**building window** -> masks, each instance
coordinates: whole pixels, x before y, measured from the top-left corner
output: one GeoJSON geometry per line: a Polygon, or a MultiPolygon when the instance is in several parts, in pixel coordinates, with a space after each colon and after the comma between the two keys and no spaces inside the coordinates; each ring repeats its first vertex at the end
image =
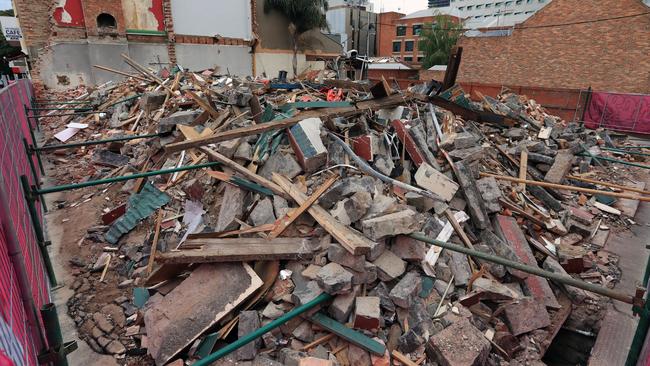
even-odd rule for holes
{"type": "Polygon", "coordinates": [[[485,3],[485,8],[491,8],[492,6],[492,4],[491,3],[487,3],[486,5],[485,3]]]}
{"type": "Polygon", "coordinates": [[[112,15],[105,13],[101,13],[97,18],[97,27],[100,28],[117,28],[117,25],[116,20],[112,15]]]}
{"type": "Polygon", "coordinates": [[[417,61],[418,63],[422,63],[424,59],[424,56],[418,56],[417,61]]]}
{"type": "Polygon", "coordinates": [[[458,10],[460,11],[464,11],[465,7],[459,7],[458,10]]]}
{"type": "Polygon", "coordinates": [[[422,24],[415,24],[417,25],[413,25],[413,35],[418,36],[421,34],[422,28],[422,24]]]}
{"type": "Polygon", "coordinates": [[[405,36],[406,34],[406,26],[397,26],[396,31],[396,35],[399,36],[405,36]]]}
{"type": "Polygon", "coordinates": [[[469,5],[471,6],[467,6],[467,10],[469,11],[474,9],[472,8],[475,6],[469,5]]]}
{"type": "Polygon", "coordinates": [[[401,52],[401,41],[395,41],[397,42],[393,42],[393,49],[392,47],[393,53],[397,53],[401,52]]]}
{"type": "Polygon", "coordinates": [[[495,8],[497,8],[501,7],[502,3],[503,2],[496,2],[495,4],[495,8]]]}
{"type": "Polygon", "coordinates": [[[505,4],[506,7],[512,6],[513,2],[514,1],[506,1],[505,4]]]}
{"type": "Polygon", "coordinates": [[[477,11],[478,10],[483,8],[483,5],[481,4],[477,5],[476,6],[477,11]]]}
{"type": "Polygon", "coordinates": [[[407,62],[411,62],[413,61],[413,57],[407,56],[402,59],[405,59],[403,60],[407,62]]]}
{"type": "Polygon", "coordinates": [[[517,5],[521,5],[523,2],[523,0],[517,0],[515,4],[517,5]]]}
{"type": "Polygon", "coordinates": [[[408,52],[412,52],[414,49],[414,41],[405,41],[405,51],[408,52]]]}

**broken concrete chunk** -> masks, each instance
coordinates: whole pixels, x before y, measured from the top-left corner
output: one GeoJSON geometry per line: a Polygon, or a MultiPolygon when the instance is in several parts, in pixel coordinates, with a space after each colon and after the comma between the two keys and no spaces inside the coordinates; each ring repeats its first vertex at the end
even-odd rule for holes
{"type": "Polygon", "coordinates": [[[242,218],[244,209],[246,192],[243,190],[231,184],[226,184],[220,209],[215,230],[218,232],[237,229],[239,226],[237,220],[242,218]]]}
{"type": "Polygon", "coordinates": [[[463,132],[461,133],[453,133],[445,134],[440,144],[441,147],[447,151],[458,149],[465,149],[476,146],[481,138],[471,133],[467,132],[463,132]]]}
{"type": "Polygon", "coordinates": [[[326,293],[333,295],[351,292],[352,274],[346,270],[340,265],[336,263],[329,263],[320,269],[317,275],[317,282],[326,293]]]}
{"type": "Polygon", "coordinates": [[[524,299],[516,303],[510,304],[505,306],[505,315],[509,328],[514,336],[518,336],[532,331],[538,329],[547,327],[551,325],[550,317],[544,304],[533,299],[524,299]]]}
{"type": "Polygon", "coordinates": [[[308,173],[315,172],[325,164],[327,160],[327,151],[321,139],[320,130],[323,123],[319,118],[310,118],[304,120],[293,126],[289,130],[289,139],[298,160],[304,171],[308,173]]]}
{"type": "Polygon", "coordinates": [[[347,198],[358,192],[364,192],[371,193],[375,191],[375,181],[372,177],[366,176],[362,177],[355,176],[341,179],[336,183],[325,193],[321,197],[318,202],[320,206],[326,209],[329,209],[344,198],[347,198]]]}
{"type": "Polygon", "coordinates": [[[375,332],[379,329],[381,322],[380,297],[364,296],[366,297],[357,297],[356,300],[354,320],[354,328],[375,332]]]}
{"type": "Polygon", "coordinates": [[[416,272],[409,272],[394,286],[389,295],[394,304],[402,308],[407,309],[411,307],[412,301],[417,295],[421,288],[421,276],[416,272]]]}
{"type": "Polygon", "coordinates": [[[422,224],[417,215],[418,214],[412,210],[408,209],[403,211],[374,218],[361,221],[364,235],[370,239],[374,240],[378,240],[388,236],[394,236],[400,234],[410,234],[421,229],[422,224]]]}
{"type": "Polygon", "coordinates": [[[573,164],[574,158],[574,154],[569,150],[561,150],[555,158],[552,166],[544,178],[545,181],[558,184],[561,183],[565,176],[569,171],[573,164]]]}
{"type": "Polygon", "coordinates": [[[477,366],[484,365],[487,361],[491,347],[490,342],[484,337],[483,333],[476,328],[467,319],[461,319],[448,327],[439,333],[432,336],[429,340],[426,347],[427,355],[432,359],[438,361],[440,365],[449,366],[477,366]]]}
{"type": "Polygon", "coordinates": [[[148,111],[152,111],[161,107],[166,99],[168,93],[164,92],[147,92],[142,94],[139,102],[140,104],[140,108],[148,111]]]}
{"type": "Polygon", "coordinates": [[[448,251],[449,259],[448,264],[454,276],[454,284],[457,286],[466,286],[469,282],[472,275],[472,271],[468,261],[468,257],[464,254],[452,251],[448,251]]]}
{"type": "Polygon", "coordinates": [[[355,290],[359,287],[354,288],[350,293],[345,294],[337,295],[332,302],[328,309],[331,316],[338,321],[343,323],[347,322],[349,317],[353,310],[358,291],[355,290]]]}
{"type": "Polygon", "coordinates": [[[479,160],[484,157],[484,149],[481,145],[465,149],[460,149],[449,152],[449,156],[451,157],[453,161],[460,161],[473,162],[479,160]]]}
{"type": "Polygon", "coordinates": [[[406,268],[406,263],[392,252],[386,249],[376,260],[372,262],[377,267],[379,279],[383,281],[390,281],[401,276],[405,272],[406,268]]]}
{"type": "Polygon", "coordinates": [[[200,110],[189,110],[187,111],[178,111],[167,117],[161,118],[158,124],[158,133],[168,133],[173,131],[176,125],[191,125],[194,120],[202,113],[200,110]]]}
{"type": "Polygon", "coordinates": [[[327,249],[327,256],[329,261],[332,262],[337,263],[343,266],[354,270],[355,271],[363,271],[365,266],[365,261],[366,261],[364,256],[356,256],[351,254],[344,248],[340,244],[332,243],[327,249]]]}
{"type": "Polygon", "coordinates": [[[428,164],[423,163],[416,172],[415,179],[418,185],[419,186],[431,192],[436,194],[446,201],[448,202],[453,198],[459,187],[459,185],[451,179],[438,171],[428,164]]]}
{"type": "Polygon", "coordinates": [[[407,205],[415,207],[419,212],[428,212],[436,206],[436,201],[428,197],[419,194],[414,192],[407,192],[405,195],[407,205]]]}
{"type": "MultiPolygon", "coordinates": [[[[257,311],[243,311],[239,313],[238,336],[240,338],[252,332],[261,326],[259,317],[257,311]]],[[[257,339],[248,343],[236,351],[237,359],[241,361],[254,359],[261,347],[261,339],[257,339]]]]}
{"type": "Polygon", "coordinates": [[[468,166],[464,163],[457,163],[456,165],[457,177],[468,205],[468,212],[472,220],[472,222],[476,228],[482,230],[488,228],[490,224],[487,212],[482,197],[479,192],[473,175],[468,166]]]}
{"type": "Polygon", "coordinates": [[[263,177],[270,180],[272,179],[272,173],[277,173],[291,180],[301,173],[302,169],[292,155],[278,152],[270,157],[263,165],[258,174],[263,177]]]}
{"type": "Polygon", "coordinates": [[[115,168],[122,167],[126,166],[129,162],[129,157],[124,155],[118,154],[107,150],[103,150],[97,149],[93,154],[92,159],[93,163],[99,165],[115,168]]]}
{"type": "Polygon", "coordinates": [[[301,305],[309,302],[313,300],[320,295],[323,291],[319,285],[316,281],[308,281],[305,285],[301,287],[297,287],[292,294],[292,300],[295,305],[301,305]]]}
{"type": "Polygon", "coordinates": [[[253,224],[253,226],[257,227],[266,224],[271,224],[275,222],[276,218],[274,212],[273,204],[270,198],[268,197],[260,201],[259,201],[253,210],[250,214],[249,218],[253,224]]]}
{"type": "Polygon", "coordinates": [[[502,208],[498,200],[502,198],[502,193],[495,178],[493,177],[486,177],[476,181],[477,187],[484,201],[485,206],[488,213],[489,214],[500,212],[502,208]]]}
{"type": "Polygon", "coordinates": [[[395,238],[393,243],[391,247],[391,251],[403,260],[410,261],[420,262],[425,258],[428,247],[426,243],[419,241],[408,236],[400,235],[395,238]]]}
{"type": "Polygon", "coordinates": [[[371,204],[372,200],[369,192],[356,192],[351,198],[340,200],[330,212],[332,216],[345,225],[349,225],[356,222],[360,219],[365,216],[371,204]]]}

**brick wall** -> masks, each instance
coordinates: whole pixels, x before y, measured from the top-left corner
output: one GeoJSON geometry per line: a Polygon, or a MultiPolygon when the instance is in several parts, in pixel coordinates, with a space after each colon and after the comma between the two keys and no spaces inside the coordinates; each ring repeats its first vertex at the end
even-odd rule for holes
{"type": "Polygon", "coordinates": [[[21,29],[27,44],[31,52],[36,49],[42,47],[47,43],[50,32],[50,16],[53,5],[53,1],[49,0],[14,0],[14,4],[16,9],[16,14],[19,18],[21,29]]]}
{"type": "Polygon", "coordinates": [[[396,37],[396,32],[395,25],[398,19],[406,15],[395,12],[387,12],[379,14],[379,29],[377,37],[378,50],[377,54],[378,56],[387,57],[392,55],[392,42],[396,37]]]}
{"type": "Polygon", "coordinates": [[[621,17],[644,13],[650,11],[640,0],[555,0],[513,31],[510,37],[463,38],[458,42],[463,48],[463,57],[458,78],[459,82],[474,82],[503,85],[514,85],[556,88],[571,88],[575,89],[591,87],[596,90],[630,93],[650,93],[650,14],[614,20],[598,21],[606,18],[621,17]],[[584,23],[559,26],[553,25],[577,22],[584,23]]]}
{"type": "Polygon", "coordinates": [[[117,29],[109,33],[115,32],[119,35],[124,36],[126,33],[126,23],[124,17],[121,1],[91,0],[84,0],[82,2],[86,28],[89,36],[96,36],[105,34],[104,30],[98,29],[97,23],[97,19],[100,14],[109,14],[115,18],[117,25],[117,29]]]}
{"type": "Polygon", "coordinates": [[[424,70],[420,70],[419,77],[420,80],[424,81],[428,81],[435,80],[441,82],[444,80],[445,72],[447,71],[433,70],[426,70],[422,69],[424,70]]]}

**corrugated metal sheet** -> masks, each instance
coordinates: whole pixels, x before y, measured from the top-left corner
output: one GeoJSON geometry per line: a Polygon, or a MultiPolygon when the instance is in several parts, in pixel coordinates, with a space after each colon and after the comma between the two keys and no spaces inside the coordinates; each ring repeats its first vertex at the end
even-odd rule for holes
{"type": "Polygon", "coordinates": [[[140,221],[149,216],[156,210],[170,201],[169,196],[157,189],[147,181],[140,193],[132,195],[129,199],[128,206],[126,213],[116,221],[105,235],[105,239],[112,244],[117,243],[120,238],[134,228],[140,221]]]}

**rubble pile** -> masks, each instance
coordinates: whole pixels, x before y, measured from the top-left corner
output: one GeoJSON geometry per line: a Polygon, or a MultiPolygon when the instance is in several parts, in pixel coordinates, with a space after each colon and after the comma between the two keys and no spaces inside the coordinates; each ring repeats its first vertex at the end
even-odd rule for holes
{"type": "MultiPolygon", "coordinates": [[[[622,190],[586,179],[629,175],[628,169],[614,167],[598,157],[612,155],[601,148],[613,140],[605,131],[591,131],[548,114],[533,100],[508,92],[474,102],[457,86],[436,96],[432,85],[416,85],[409,90],[395,91],[385,80],[374,85],[340,80],[318,80],[309,83],[243,79],[206,72],[199,74],[175,70],[169,75],[140,74],[146,81],[133,79],[89,92],[95,110],[87,116],[63,119],[63,123],[85,124],[71,141],[104,139],[128,135],[161,134],[155,137],[56,151],[48,156],[58,169],[59,182],[100,179],[215,162],[213,166],[115,183],[69,202],[59,201],[59,209],[75,208],[95,195],[106,197],[101,224],[91,227],[79,244],[92,249],[92,258],[74,260],[77,275],[68,309],[86,341],[99,352],[113,354],[126,361],[138,356],[141,363],[187,365],[317,299],[327,298],[319,307],[294,317],[223,358],[216,364],[289,365],[389,365],[391,361],[407,365],[478,365],[539,364],[561,326],[597,334],[604,297],[489,261],[447,249],[413,238],[415,234],[613,288],[620,276],[615,256],[602,249],[609,232],[631,225],[628,213],[615,207],[613,195],[622,190]],[[118,291],[113,298],[98,304],[92,291],[106,287],[106,277],[118,291]],[[602,192],[575,191],[574,187],[602,192]]],[[[53,117],[44,125],[48,137],[61,130],[62,122],[53,117]]]]}

